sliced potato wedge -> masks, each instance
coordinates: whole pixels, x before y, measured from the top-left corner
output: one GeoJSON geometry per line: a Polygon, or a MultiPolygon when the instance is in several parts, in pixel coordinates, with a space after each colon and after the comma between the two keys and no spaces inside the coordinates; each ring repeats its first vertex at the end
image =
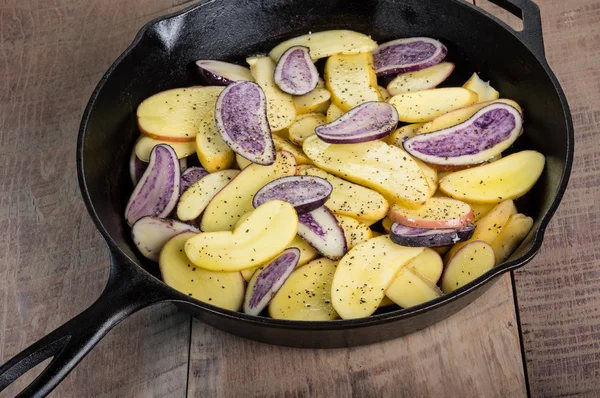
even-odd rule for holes
{"type": "Polygon", "coordinates": [[[336,215],[338,221],[344,232],[346,240],[348,250],[352,249],[355,246],[372,238],[372,232],[370,228],[365,224],[353,218],[348,216],[336,215]]]}
{"type": "Polygon", "coordinates": [[[417,163],[403,150],[397,147],[388,145],[380,140],[366,142],[358,144],[329,144],[321,140],[316,135],[305,140],[303,147],[305,154],[320,168],[351,181],[373,189],[393,201],[401,202],[404,206],[413,208],[421,206],[429,196],[429,185],[423,172],[417,163]]]}
{"type": "Polygon", "coordinates": [[[533,225],[533,219],[522,214],[512,214],[504,227],[493,241],[492,240],[491,246],[494,252],[496,261],[496,265],[503,263],[517,248],[530,231],[533,225]]]}
{"type": "Polygon", "coordinates": [[[418,159],[414,158],[413,159],[417,164],[423,173],[428,183],[429,189],[428,199],[432,197],[438,188],[438,171],[424,162],[418,159]]]}
{"type": "Polygon", "coordinates": [[[386,142],[391,145],[394,145],[398,147],[403,148],[402,144],[405,139],[411,138],[417,135],[417,131],[423,126],[423,123],[412,123],[414,124],[409,124],[401,127],[397,129],[391,134],[386,138],[386,142]]]}
{"type": "Polygon", "coordinates": [[[236,153],[235,157],[236,161],[236,163],[240,169],[241,170],[242,170],[249,165],[253,163],[247,159],[236,153]]]}
{"type": "Polygon", "coordinates": [[[339,108],[339,107],[332,103],[328,108],[327,110],[326,117],[326,122],[329,123],[339,118],[340,116],[344,114],[344,111],[339,108]]]}
{"type": "Polygon", "coordinates": [[[371,225],[385,216],[389,208],[389,204],[383,196],[375,191],[357,184],[344,180],[313,166],[300,166],[298,169],[298,175],[310,175],[320,177],[325,179],[331,183],[333,187],[333,191],[331,196],[325,205],[336,215],[347,216],[351,217],[367,225],[371,225]]]}
{"type": "Polygon", "coordinates": [[[427,278],[420,274],[416,268],[407,265],[399,271],[396,277],[384,294],[396,304],[403,308],[407,308],[419,305],[435,299],[443,295],[442,291],[438,288],[436,284],[432,282],[427,278]]]}
{"type": "Polygon", "coordinates": [[[331,291],[331,297],[334,308],[343,319],[352,319],[370,316],[378,307],[385,295],[385,291],[391,284],[399,271],[422,252],[424,248],[412,248],[396,245],[386,235],[371,239],[358,245],[351,250],[340,260],[333,279],[331,291]]]}
{"type": "Polygon", "coordinates": [[[204,113],[200,118],[198,131],[195,138],[196,146],[196,153],[201,164],[207,171],[211,172],[228,169],[232,166],[235,158],[234,153],[230,147],[224,142],[219,133],[216,126],[214,111],[214,102],[213,108],[204,113]]]}
{"type": "Polygon", "coordinates": [[[325,82],[331,94],[331,101],[338,107],[345,112],[365,102],[374,101],[383,101],[377,83],[377,79],[373,65],[373,58],[371,53],[362,53],[354,55],[334,55],[329,58],[325,66],[325,82]]]}
{"type": "Polygon", "coordinates": [[[386,217],[382,219],[382,226],[385,232],[389,234],[391,229],[391,227],[394,222],[392,219],[386,216],[386,217]]]}
{"type": "Polygon", "coordinates": [[[425,248],[423,252],[410,262],[408,265],[418,271],[420,275],[424,277],[433,283],[436,284],[441,277],[443,270],[443,261],[440,254],[432,248],[425,248]]]}
{"type": "Polygon", "coordinates": [[[239,174],[214,196],[205,209],[199,229],[206,232],[221,231],[231,231],[245,214],[253,211],[252,200],[257,191],[269,182],[284,176],[294,175],[296,171],[296,162],[294,156],[287,152],[277,152],[276,162],[272,165],[268,166],[252,164],[243,169],[239,174]]]}
{"type": "Polygon", "coordinates": [[[258,207],[242,222],[232,231],[204,232],[196,235],[188,240],[185,245],[185,253],[191,262],[197,266],[212,271],[238,271],[265,263],[282,252],[296,236],[298,221],[296,211],[289,203],[273,200],[258,207]]]}
{"type": "Polygon", "coordinates": [[[499,99],[499,92],[492,87],[489,82],[485,82],[479,77],[477,73],[474,73],[471,77],[462,87],[468,89],[477,93],[479,97],[479,102],[484,102],[499,99]]]}
{"type": "Polygon", "coordinates": [[[387,101],[391,96],[389,92],[384,87],[380,86],[378,86],[378,89],[380,93],[382,101],[387,101]]]}
{"type": "Polygon", "coordinates": [[[469,204],[473,210],[474,214],[474,222],[476,222],[491,211],[497,204],[498,203],[484,203],[486,204],[478,203],[469,203],[469,204]]]}
{"type": "Polygon", "coordinates": [[[330,104],[330,100],[331,96],[330,92],[325,88],[316,88],[308,94],[293,97],[294,104],[296,108],[297,114],[305,114],[314,112],[318,112],[322,113],[326,112],[330,104]]]}
{"type": "Polygon", "coordinates": [[[149,162],[151,150],[157,145],[162,144],[169,145],[175,152],[178,158],[181,159],[191,155],[195,152],[195,142],[176,142],[154,139],[147,136],[141,136],[135,146],[135,152],[137,157],[144,162],[149,162]]]}
{"type": "Polygon", "coordinates": [[[394,96],[387,101],[395,106],[399,114],[399,120],[408,123],[422,123],[427,122],[450,111],[477,103],[478,97],[475,92],[462,88],[441,88],[400,94],[394,96]]]}
{"type": "Polygon", "coordinates": [[[441,286],[444,293],[450,293],[459,288],[474,280],[493,268],[495,263],[495,258],[493,249],[488,243],[481,241],[472,241],[460,248],[447,264],[441,279],[441,286]]]}
{"type": "Polygon", "coordinates": [[[512,154],[494,162],[463,170],[452,173],[440,180],[439,187],[447,195],[454,198],[474,203],[493,203],[502,200],[519,198],[528,192],[534,185],[542,174],[545,163],[545,158],[541,153],[531,150],[527,150],[512,154]]]}
{"type": "Polygon", "coordinates": [[[201,117],[209,111],[213,111],[216,100],[223,88],[214,86],[208,87],[196,86],[169,90],[158,93],[144,100],[137,108],[137,115],[138,127],[143,134],[155,139],[170,141],[187,142],[194,141],[199,128],[201,117]]]}
{"type": "Polygon", "coordinates": [[[296,117],[296,108],[294,104],[293,97],[289,94],[283,92],[275,83],[273,78],[276,66],[272,59],[268,57],[255,57],[252,61],[248,61],[252,75],[263,90],[267,101],[267,115],[270,127],[274,133],[288,128],[294,121],[296,117]]]}
{"type": "Polygon", "coordinates": [[[177,207],[177,218],[182,221],[189,221],[198,218],[203,211],[215,195],[234,178],[239,174],[239,170],[234,170],[228,169],[209,174],[190,186],[180,197],[177,207]]]}
{"type": "Polygon", "coordinates": [[[293,46],[304,46],[309,48],[312,60],[329,57],[338,54],[347,54],[368,53],[377,48],[377,43],[368,36],[358,32],[347,30],[328,30],[295,37],[285,41],[276,46],[268,54],[276,63],[286,50],[293,46]]]}
{"type": "Polygon", "coordinates": [[[186,241],[197,235],[196,233],[182,233],[172,238],[164,245],[159,257],[159,266],[163,281],[173,288],[196,299],[228,310],[237,311],[241,309],[245,293],[245,283],[240,272],[213,272],[192,265],[183,250],[186,241]]]}
{"type": "Polygon", "coordinates": [[[325,116],[319,113],[309,113],[302,115],[298,116],[295,122],[290,126],[288,131],[289,135],[289,140],[293,143],[297,145],[302,146],[305,139],[315,134],[315,128],[327,122],[325,116]]]}
{"type": "Polygon", "coordinates": [[[273,135],[273,140],[277,151],[285,151],[291,153],[295,158],[298,165],[313,165],[312,161],[306,156],[301,148],[295,145],[283,138],[273,135]]]}
{"type": "Polygon", "coordinates": [[[436,197],[432,197],[426,201],[424,205],[417,209],[404,207],[399,203],[392,204],[388,213],[388,217],[394,221],[403,225],[419,228],[461,228],[470,224],[474,218],[474,214],[472,209],[467,203],[450,198],[436,197]]]}
{"type": "Polygon", "coordinates": [[[453,71],[455,66],[453,63],[447,62],[443,62],[418,71],[412,72],[402,73],[398,75],[388,84],[387,89],[391,95],[397,95],[403,93],[420,91],[430,89],[432,89],[443,82],[453,71]]]}
{"type": "Polygon", "coordinates": [[[337,262],[324,258],[319,258],[295,270],[273,298],[269,306],[269,315],[275,319],[314,321],[321,321],[337,319],[339,317],[331,302],[331,284],[336,270],[337,262]]]}

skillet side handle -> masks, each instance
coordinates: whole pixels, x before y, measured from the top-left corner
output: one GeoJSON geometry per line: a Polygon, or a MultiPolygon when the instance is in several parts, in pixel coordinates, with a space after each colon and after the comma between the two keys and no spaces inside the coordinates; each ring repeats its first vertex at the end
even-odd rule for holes
{"type": "Polygon", "coordinates": [[[137,311],[150,305],[169,300],[167,289],[149,275],[135,265],[123,263],[126,261],[111,256],[111,270],[109,280],[102,294],[90,307],[27,348],[0,367],[0,392],[22,375],[46,359],[53,357],[52,361],[36,379],[20,393],[18,397],[43,397],[50,393],[106,334],[121,321],[137,311]]]}
{"type": "Polygon", "coordinates": [[[509,12],[515,16],[523,20],[523,31],[514,31],[515,35],[539,58],[545,61],[545,52],[543,38],[542,23],[540,10],[538,5],[532,0],[488,0],[509,12]]]}

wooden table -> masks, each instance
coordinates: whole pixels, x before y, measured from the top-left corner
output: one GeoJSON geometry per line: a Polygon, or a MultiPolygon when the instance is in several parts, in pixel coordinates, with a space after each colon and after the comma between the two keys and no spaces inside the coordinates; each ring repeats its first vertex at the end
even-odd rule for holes
{"type": "MultiPolygon", "coordinates": [[[[593,396],[600,395],[600,113],[600,0],[536,0],[542,9],[547,57],[565,90],[571,106],[576,130],[576,158],[571,182],[560,209],[550,225],[542,250],[532,263],[512,275],[507,275],[475,304],[433,327],[397,340],[365,347],[333,350],[304,350],[276,347],[243,340],[208,327],[167,304],[140,312],[113,330],[51,395],[56,397],[241,396],[295,397],[300,396],[408,396],[516,397],[528,394],[541,397],[574,395],[593,396]]],[[[75,174],[75,140],[82,111],[96,83],[113,60],[125,49],[141,26],[154,17],[177,10],[192,3],[179,0],[54,0],[4,0],[0,1],[0,261],[0,363],[89,306],[101,292],[108,275],[107,249],[82,205],[75,174]]],[[[10,398],[33,378],[39,367],[4,392],[10,398]]],[[[494,5],[478,0],[476,4],[505,16],[494,5]]]]}

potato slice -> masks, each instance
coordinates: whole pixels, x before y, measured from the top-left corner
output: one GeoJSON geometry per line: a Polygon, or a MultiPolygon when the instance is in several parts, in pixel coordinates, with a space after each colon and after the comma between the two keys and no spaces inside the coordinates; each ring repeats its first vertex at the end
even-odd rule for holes
{"type": "Polygon", "coordinates": [[[315,112],[326,112],[330,104],[330,100],[331,96],[330,92],[325,88],[316,88],[307,94],[293,97],[294,104],[296,108],[297,114],[305,114],[315,112]]]}
{"type": "Polygon", "coordinates": [[[441,277],[443,270],[443,261],[439,253],[434,250],[434,248],[425,248],[423,252],[419,255],[407,265],[419,272],[419,274],[433,283],[436,284],[441,277]]]}
{"type": "Polygon", "coordinates": [[[462,88],[441,88],[407,93],[404,93],[394,96],[387,101],[395,106],[399,114],[399,120],[404,122],[413,123],[420,123],[427,122],[450,111],[467,106],[471,105],[477,102],[478,97],[475,92],[462,88]]]}
{"type": "Polygon", "coordinates": [[[396,304],[403,308],[407,308],[419,305],[435,299],[443,295],[442,291],[432,282],[427,278],[420,274],[416,268],[407,265],[399,271],[393,282],[386,291],[386,296],[396,304]]]}
{"type": "Polygon", "coordinates": [[[163,281],[173,288],[196,299],[212,305],[234,311],[238,311],[241,309],[245,293],[245,283],[240,272],[215,272],[192,266],[183,249],[186,242],[198,234],[195,233],[182,233],[172,238],[164,245],[159,257],[159,266],[163,281]]]}
{"type": "Polygon", "coordinates": [[[313,166],[300,166],[298,169],[298,175],[310,175],[320,177],[325,179],[331,183],[333,187],[333,191],[331,196],[325,204],[334,214],[338,215],[351,217],[367,225],[371,225],[384,217],[389,209],[389,205],[385,198],[374,190],[344,180],[313,166]]]}
{"type": "Polygon", "coordinates": [[[468,89],[477,93],[479,97],[479,102],[484,102],[499,99],[499,92],[492,87],[489,82],[485,82],[479,77],[477,73],[474,73],[471,77],[462,87],[468,89]]]}
{"type": "Polygon", "coordinates": [[[267,101],[267,115],[270,127],[273,132],[281,131],[289,127],[294,121],[296,117],[296,109],[292,96],[280,90],[274,81],[275,63],[268,57],[255,57],[255,60],[249,61],[251,74],[263,90],[267,101]]]}
{"type": "MultiPolygon", "coordinates": [[[[528,150],[512,154],[497,161],[476,167],[455,172],[441,179],[439,183],[440,189],[446,194],[451,197],[475,203],[491,203],[502,200],[519,198],[528,192],[534,185],[541,175],[544,168],[545,158],[540,152],[528,150]]],[[[306,154],[311,158],[311,154],[306,154]]]]}
{"type": "Polygon", "coordinates": [[[474,213],[470,206],[464,202],[450,198],[431,197],[424,205],[417,209],[408,208],[398,203],[392,204],[388,213],[388,217],[400,224],[416,228],[461,228],[470,224],[474,218],[474,213]]]}
{"type": "Polygon", "coordinates": [[[453,72],[455,65],[449,62],[443,62],[418,71],[402,73],[398,75],[388,84],[387,89],[391,95],[397,95],[403,93],[432,89],[443,82],[453,72]]]}
{"type": "Polygon", "coordinates": [[[238,271],[265,263],[279,254],[286,248],[296,235],[298,223],[297,215],[292,205],[282,201],[274,200],[261,205],[232,231],[204,232],[196,235],[187,241],[185,248],[185,253],[193,264],[212,271],[238,271]]]}
{"type": "Polygon", "coordinates": [[[320,168],[351,181],[373,189],[393,201],[401,202],[404,206],[413,208],[421,206],[429,198],[429,185],[423,172],[417,163],[403,150],[378,140],[355,144],[332,145],[320,140],[316,135],[305,140],[303,147],[305,154],[320,168]]]}
{"type": "Polygon", "coordinates": [[[293,144],[285,139],[275,135],[273,135],[273,140],[277,151],[285,151],[291,153],[295,158],[298,165],[313,165],[312,161],[306,156],[301,148],[293,144]]]}
{"type": "Polygon", "coordinates": [[[329,58],[325,66],[325,80],[327,87],[331,93],[331,101],[338,107],[345,112],[365,102],[374,101],[382,101],[381,93],[379,91],[377,83],[377,79],[373,65],[373,58],[371,53],[365,53],[353,55],[334,55],[329,58]]]}
{"type": "Polygon", "coordinates": [[[326,119],[324,115],[317,113],[310,113],[303,115],[299,116],[293,124],[289,128],[289,140],[293,143],[297,145],[302,146],[305,139],[315,134],[315,128],[321,125],[326,123],[326,119]]]}
{"type": "Polygon", "coordinates": [[[390,135],[386,138],[386,142],[391,145],[394,145],[398,147],[403,148],[402,144],[405,139],[411,138],[417,135],[417,131],[423,126],[423,123],[412,123],[414,124],[409,124],[401,127],[396,130],[390,135]]]}
{"type": "Polygon", "coordinates": [[[277,319],[311,321],[324,321],[337,319],[338,315],[331,303],[331,285],[336,269],[337,263],[324,257],[310,262],[294,271],[274,297],[269,306],[269,314],[272,318],[277,319]]]}
{"type": "Polygon", "coordinates": [[[216,100],[224,87],[193,87],[174,89],[161,92],[146,99],[137,107],[137,120],[139,129],[143,134],[155,139],[180,142],[193,142],[200,126],[201,118],[206,112],[213,111],[216,100]]]}
{"type": "Polygon", "coordinates": [[[195,142],[176,142],[154,139],[147,136],[141,136],[135,146],[135,155],[141,160],[145,162],[149,162],[151,150],[157,145],[162,144],[168,144],[175,152],[178,158],[181,159],[191,155],[195,152],[195,142]]]}
{"type": "Polygon", "coordinates": [[[247,213],[253,211],[252,200],[257,191],[269,182],[281,177],[294,175],[296,171],[296,162],[294,156],[287,152],[278,152],[275,163],[269,166],[263,166],[256,164],[252,164],[243,169],[239,174],[222,189],[218,193],[210,202],[206,208],[200,224],[200,229],[205,232],[222,231],[231,231],[241,218],[247,213]]]}
{"type": "Polygon", "coordinates": [[[484,203],[486,204],[478,203],[471,203],[465,202],[470,205],[473,210],[474,214],[474,222],[476,222],[491,211],[497,204],[498,203],[484,203]]]}
{"type": "Polygon", "coordinates": [[[332,102],[328,108],[326,115],[326,122],[329,123],[337,119],[342,115],[344,114],[344,111],[342,110],[334,104],[332,102]]]}
{"type": "Polygon", "coordinates": [[[340,260],[333,279],[331,291],[332,302],[335,309],[343,319],[350,319],[366,317],[374,313],[385,295],[385,291],[391,284],[400,270],[422,252],[424,248],[412,248],[395,245],[387,235],[371,239],[358,245],[351,250],[340,260]]]}
{"type": "Polygon", "coordinates": [[[382,219],[382,226],[385,232],[389,234],[391,229],[392,224],[394,223],[391,218],[390,218],[386,216],[386,217],[382,219]]]}
{"type": "Polygon", "coordinates": [[[445,259],[448,260],[462,247],[471,242],[476,241],[483,241],[489,244],[491,244],[495,239],[507,223],[509,219],[512,215],[517,213],[517,209],[512,200],[507,200],[495,206],[490,212],[474,223],[476,226],[475,230],[471,238],[464,242],[460,242],[453,245],[446,255],[445,259]]]}
{"type": "Polygon", "coordinates": [[[370,239],[373,237],[371,229],[365,224],[349,216],[335,215],[344,232],[346,240],[347,246],[348,251],[357,245],[370,239]]]}
{"type": "Polygon", "coordinates": [[[438,188],[438,174],[437,170],[427,164],[419,159],[413,158],[413,159],[417,164],[425,176],[428,183],[429,189],[428,199],[432,197],[438,188]]]}
{"type": "Polygon", "coordinates": [[[216,194],[234,178],[239,174],[239,170],[223,170],[207,175],[192,185],[180,196],[177,208],[177,218],[182,221],[187,221],[196,219],[202,212],[216,194]]]}
{"type": "Polygon", "coordinates": [[[378,86],[378,89],[380,93],[382,101],[385,101],[392,97],[391,96],[389,92],[384,87],[380,86],[378,86]]]}
{"type": "Polygon", "coordinates": [[[382,299],[382,300],[379,305],[379,308],[387,307],[389,306],[396,305],[393,301],[386,296],[382,299]]]}
{"type": "Polygon", "coordinates": [[[522,214],[513,214],[509,219],[504,227],[493,241],[492,240],[491,246],[494,252],[496,260],[496,265],[503,263],[517,248],[530,231],[533,225],[533,219],[522,214]]]}
{"type": "Polygon", "coordinates": [[[441,279],[441,288],[444,293],[450,293],[456,290],[484,274],[493,268],[495,264],[495,258],[493,249],[488,243],[481,241],[472,241],[467,244],[457,251],[447,264],[441,279]]]}
{"type": "Polygon", "coordinates": [[[422,125],[421,129],[418,129],[417,134],[423,134],[440,130],[454,126],[467,120],[480,110],[485,107],[494,103],[504,103],[513,107],[519,111],[522,115],[522,108],[514,101],[507,99],[499,99],[499,100],[473,104],[447,113],[437,117],[431,121],[422,125]]]}
{"type": "Polygon", "coordinates": [[[281,43],[275,47],[268,54],[276,63],[286,50],[293,46],[304,46],[309,48],[311,57],[314,60],[331,56],[337,54],[347,54],[368,53],[377,48],[377,43],[368,36],[358,32],[347,30],[328,30],[304,35],[292,38],[281,43]]]}
{"type": "Polygon", "coordinates": [[[253,163],[247,159],[236,153],[235,157],[236,161],[236,163],[240,169],[241,170],[242,170],[249,165],[253,163]]]}
{"type": "Polygon", "coordinates": [[[196,138],[196,152],[201,165],[208,171],[212,173],[221,170],[229,169],[233,164],[235,156],[233,151],[223,140],[218,132],[215,120],[214,107],[216,98],[212,108],[206,112],[200,118],[199,126],[196,138]]]}

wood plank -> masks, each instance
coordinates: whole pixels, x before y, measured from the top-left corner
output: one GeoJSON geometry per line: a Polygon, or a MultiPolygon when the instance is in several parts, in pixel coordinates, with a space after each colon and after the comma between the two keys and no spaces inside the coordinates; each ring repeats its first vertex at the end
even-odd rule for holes
{"type": "MultiPolygon", "coordinates": [[[[95,2],[80,0],[37,1],[3,0],[0,5],[0,138],[0,363],[89,306],[100,293],[108,277],[108,258],[105,244],[89,218],[79,194],[75,169],[75,144],[80,118],[88,98],[102,74],[131,41],[137,31],[147,20],[176,9],[172,0],[140,0],[133,2],[110,0],[95,2]]],[[[190,319],[170,306],[162,306],[135,315],[106,337],[52,395],[63,397],[104,396],[185,396],[190,319]]],[[[29,373],[7,391],[4,396],[14,396],[35,376],[29,373]]]]}
{"type": "Polygon", "coordinates": [[[600,259],[600,217],[597,212],[600,201],[600,151],[598,145],[600,138],[600,0],[535,0],[541,9],[547,58],[563,87],[569,100],[576,132],[575,160],[570,184],[558,212],[549,226],[541,252],[532,263],[517,272],[515,276],[527,367],[532,396],[597,396],[600,391],[600,259]]]}
{"type": "Polygon", "coordinates": [[[273,346],[246,340],[227,334],[197,321],[193,322],[189,380],[189,396],[198,397],[233,396],[290,397],[316,396],[335,397],[355,396],[359,397],[374,396],[414,397],[427,396],[456,396],[517,397],[526,395],[519,341],[515,317],[510,276],[506,275],[474,304],[452,317],[429,328],[402,338],[378,344],[347,349],[311,350],[273,346]]]}

